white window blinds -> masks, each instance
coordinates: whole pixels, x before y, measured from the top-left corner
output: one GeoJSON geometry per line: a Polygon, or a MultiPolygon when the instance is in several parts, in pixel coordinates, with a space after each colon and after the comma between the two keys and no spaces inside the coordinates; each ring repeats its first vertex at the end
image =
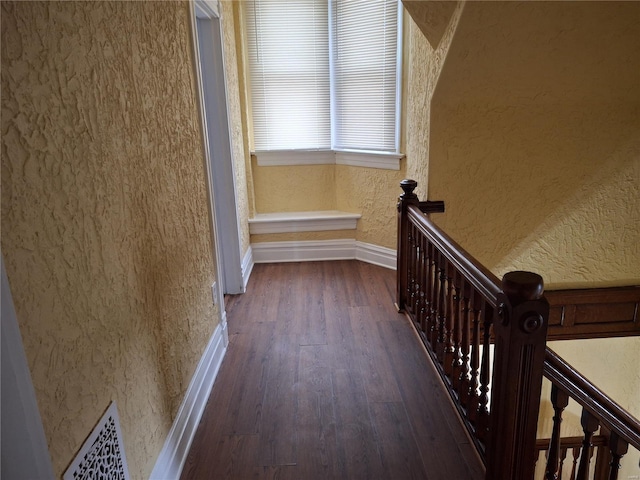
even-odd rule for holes
{"type": "Polygon", "coordinates": [[[257,151],[301,149],[370,150],[384,152],[397,152],[398,142],[397,116],[399,89],[398,48],[398,0],[267,0],[255,0],[246,4],[246,23],[249,61],[249,71],[254,131],[254,146],[257,151]]]}
{"type": "Polygon", "coordinates": [[[247,15],[246,20],[255,146],[257,150],[313,149],[331,149],[328,5],[327,0],[260,0],[247,3],[247,15]]]}
{"type": "Polygon", "coordinates": [[[331,37],[332,69],[333,118],[334,124],[333,147],[340,149],[359,149],[389,151],[396,151],[397,60],[398,42],[398,4],[396,0],[333,0],[331,7],[332,33],[331,37]]]}

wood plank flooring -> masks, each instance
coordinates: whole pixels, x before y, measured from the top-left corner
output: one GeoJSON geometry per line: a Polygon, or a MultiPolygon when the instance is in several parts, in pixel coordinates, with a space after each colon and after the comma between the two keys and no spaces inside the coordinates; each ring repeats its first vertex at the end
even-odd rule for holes
{"type": "Polygon", "coordinates": [[[181,479],[381,479],[482,480],[485,472],[464,431],[445,390],[410,322],[394,310],[395,271],[356,261],[256,264],[246,294],[230,297],[227,308],[230,343],[184,467],[181,479]]]}

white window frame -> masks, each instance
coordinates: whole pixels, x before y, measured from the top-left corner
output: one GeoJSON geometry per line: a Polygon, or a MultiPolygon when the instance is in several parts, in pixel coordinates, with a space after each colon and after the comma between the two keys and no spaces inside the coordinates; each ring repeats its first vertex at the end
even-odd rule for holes
{"type": "MultiPolygon", "coordinates": [[[[257,150],[252,150],[251,154],[256,157],[258,166],[283,166],[332,164],[393,170],[400,170],[400,162],[405,156],[400,150],[402,91],[403,8],[400,0],[398,2],[397,23],[396,82],[395,129],[395,151],[353,150],[341,149],[333,147],[329,149],[257,150]]],[[[330,58],[329,62],[331,83],[331,131],[332,143],[335,136],[334,105],[335,98],[333,77],[334,73],[333,49],[329,48],[329,54],[330,58]]],[[[329,31],[333,30],[333,1],[329,0],[329,31]]]]}

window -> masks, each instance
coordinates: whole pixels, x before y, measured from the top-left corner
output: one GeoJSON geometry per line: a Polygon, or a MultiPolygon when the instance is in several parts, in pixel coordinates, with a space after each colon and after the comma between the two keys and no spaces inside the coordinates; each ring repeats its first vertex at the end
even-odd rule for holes
{"type": "Polygon", "coordinates": [[[292,150],[317,150],[327,152],[345,152],[397,153],[399,140],[400,24],[401,9],[397,0],[257,0],[247,3],[246,22],[255,148],[257,152],[292,150]]]}

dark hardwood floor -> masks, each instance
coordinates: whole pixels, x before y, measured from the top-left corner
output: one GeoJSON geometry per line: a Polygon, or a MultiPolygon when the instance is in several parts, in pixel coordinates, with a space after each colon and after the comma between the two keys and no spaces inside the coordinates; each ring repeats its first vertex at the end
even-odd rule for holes
{"type": "Polygon", "coordinates": [[[394,309],[395,271],[356,261],[256,264],[246,294],[230,297],[227,308],[230,343],[183,470],[182,479],[380,479],[481,480],[485,474],[439,378],[409,321],[394,309]]]}

